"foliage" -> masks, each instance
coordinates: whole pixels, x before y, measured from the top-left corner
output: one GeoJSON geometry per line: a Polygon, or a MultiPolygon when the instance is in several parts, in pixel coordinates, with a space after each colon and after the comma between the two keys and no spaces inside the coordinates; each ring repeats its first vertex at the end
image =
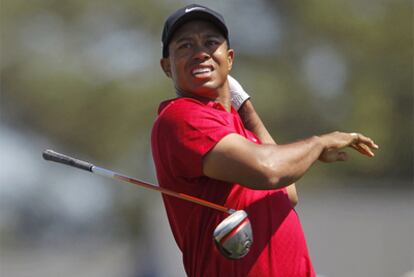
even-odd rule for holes
{"type": "MultiPolygon", "coordinates": [[[[159,101],[174,96],[172,85],[159,69],[160,45],[159,39],[164,17],[179,4],[173,1],[68,1],[21,1],[2,0],[1,5],[1,116],[3,124],[31,130],[43,134],[58,143],[107,163],[120,160],[134,150],[134,155],[149,155],[148,139],[159,101]]],[[[314,172],[339,176],[383,177],[405,179],[413,178],[413,139],[412,118],[413,114],[412,17],[411,1],[267,1],[267,10],[280,24],[281,31],[274,49],[261,50],[259,40],[255,49],[243,48],[243,37],[234,38],[237,58],[233,74],[253,96],[254,105],[278,142],[285,143],[315,134],[336,130],[359,131],[373,137],[382,148],[372,161],[352,155],[352,162],[314,172]],[[319,58],[331,64],[322,83],[311,81],[322,77],[312,63],[319,58]],[[339,78],[336,83],[323,85],[331,75],[339,78]],[[340,73],[335,75],[332,67],[340,73]]],[[[211,2],[212,7],[224,8],[223,12],[231,27],[236,19],[230,11],[235,1],[229,1],[227,5],[211,2]]],[[[149,168],[148,164],[135,165],[140,167],[149,168]]]]}

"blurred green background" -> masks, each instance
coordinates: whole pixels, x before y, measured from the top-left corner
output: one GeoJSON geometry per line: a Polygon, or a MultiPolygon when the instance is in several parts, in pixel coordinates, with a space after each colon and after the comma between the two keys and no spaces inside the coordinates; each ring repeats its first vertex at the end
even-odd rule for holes
{"type": "MultiPolygon", "coordinates": [[[[156,183],[149,144],[150,131],[160,101],[174,96],[172,85],[160,70],[159,61],[161,53],[160,33],[165,19],[172,11],[192,1],[157,0],[153,1],[0,0],[1,34],[1,99],[0,145],[2,149],[0,183],[0,269],[8,276],[70,276],[182,276],[179,254],[170,234],[159,195],[44,162],[40,151],[50,148],[156,183]],[[88,257],[92,263],[86,263],[81,257],[88,257]]],[[[300,1],[230,0],[226,1],[198,1],[223,13],[230,30],[230,40],[236,55],[232,74],[252,96],[252,101],[274,138],[280,143],[286,143],[313,135],[336,130],[361,132],[373,138],[381,148],[372,160],[352,153],[349,162],[331,165],[319,164],[314,166],[297,186],[302,200],[298,207],[319,276],[399,276],[414,269],[413,228],[413,3],[407,0],[347,1],[342,0],[300,1]],[[333,241],[343,240],[345,245],[337,245],[338,258],[331,260],[333,251],[319,235],[328,222],[338,228],[326,230],[333,241]],[[356,245],[367,244],[360,250],[346,248],[352,241],[356,245]],[[357,237],[348,237],[337,232],[355,232],[357,237]],[[361,250],[366,260],[352,259],[361,250]],[[394,241],[396,232],[401,240],[394,241]]]]}

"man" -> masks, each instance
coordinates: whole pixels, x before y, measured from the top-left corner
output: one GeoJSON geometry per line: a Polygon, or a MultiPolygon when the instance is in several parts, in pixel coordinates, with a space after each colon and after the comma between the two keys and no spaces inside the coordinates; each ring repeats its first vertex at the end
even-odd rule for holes
{"type": "Polygon", "coordinates": [[[242,209],[247,212],[253,228],[254,242],[248,254],[240,260],[230,260],[219,254],[212,240],[212,231],[227,216],[211,209],[167,196],[163,197],[170,225],[176,241],[183,254],[183,260],[186,273],[190,276],[315,276],[300,223],[292,204],[296,201],[294,183],[317,161],[332,162],[346,160],[346,153],[341,150],[346,147],[351,147],[368,156],[374,156],[372,149],[379,148],[372,140],[360,134],[336,132],[310,138],[286,145],[276,145],[257,115],[250,101],[243,104],[239,111],[242,116],[233,108],[229,82],[234,83],[229,74],[233,64],[234,52],[229,46],[228,31],[221,15],[203,6],[190,5],[173,13],[166,21],[162,37],[163,47],[162,69],[172,81],[179,97],[161,103],[158,116],[152,131],[152,149],[159,185],[235,209],[242,209]]]}

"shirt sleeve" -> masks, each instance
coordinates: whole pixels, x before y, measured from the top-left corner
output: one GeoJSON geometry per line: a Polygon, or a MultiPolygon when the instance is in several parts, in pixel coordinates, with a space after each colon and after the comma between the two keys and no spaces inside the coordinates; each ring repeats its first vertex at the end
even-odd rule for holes
{"type": "Polygon", "coordinates": [[[202,164],[202,159],[222,138],[231,133],[236,133],[232,114],[202,104],[192,103],[188,105],[177,104],[169,108],[163,116],[163,123],[161,128],[163,137],[165,137],[165,144],[163,148],[168,153],[164,153],[165,160],[176,176],[189,178],[198,177],[203,175],[202,164]]]}

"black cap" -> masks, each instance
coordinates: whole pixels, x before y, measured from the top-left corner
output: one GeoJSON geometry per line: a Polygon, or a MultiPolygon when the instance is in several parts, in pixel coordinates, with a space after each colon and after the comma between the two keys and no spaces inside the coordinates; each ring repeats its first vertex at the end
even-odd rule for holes
{"type": "Polygon", "coordinates": [[[175,31],[185,23],[192,20],[206,20],[214,24],[228,41],[228,30],[223,17],[221,14],[204,6],[196,4],[191,4],[180,9],[176,11],[168,17],[164,25],[164,28],[162,34],[162,52],[163,58],[169,57],[168,48],[171,39],[175,31]]]}

